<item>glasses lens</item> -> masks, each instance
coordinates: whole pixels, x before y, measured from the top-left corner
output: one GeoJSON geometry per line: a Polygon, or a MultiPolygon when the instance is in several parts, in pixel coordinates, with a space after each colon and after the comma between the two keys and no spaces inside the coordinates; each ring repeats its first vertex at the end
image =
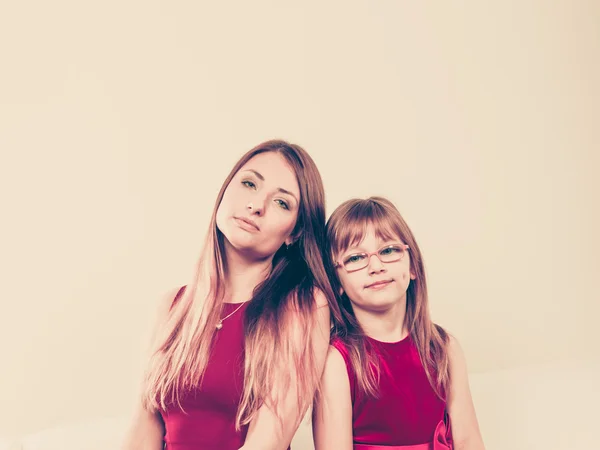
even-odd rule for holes
{"type": "Polygon", "coordinates": [[[348,271],[359,270],[367,265],[367,255],[363,253],[354,254],[347,257],[344,261],[344,266],[348,271]]]}
{"type": "Polygon", "coordinates": [[[398,246],[390,246],[380,250],[378,254],[379,257],[382,262],[392,262],[400,260],[403,256],[405,251],[402,247],[398,246]]]}

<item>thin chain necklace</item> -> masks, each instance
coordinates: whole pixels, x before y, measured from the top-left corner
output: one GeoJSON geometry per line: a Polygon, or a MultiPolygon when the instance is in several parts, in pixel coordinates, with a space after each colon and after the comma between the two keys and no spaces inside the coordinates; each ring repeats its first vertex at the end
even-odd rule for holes
{"type": "Polygon", "coordinates": [[[230,317],[231,316],[241,308],[246,302],[242,302],[235,310],[225,317],[219,320],[219,321],[216,325],[216,329],[218,330],[222,329],[223,325],[223,321],[230,317]]]}

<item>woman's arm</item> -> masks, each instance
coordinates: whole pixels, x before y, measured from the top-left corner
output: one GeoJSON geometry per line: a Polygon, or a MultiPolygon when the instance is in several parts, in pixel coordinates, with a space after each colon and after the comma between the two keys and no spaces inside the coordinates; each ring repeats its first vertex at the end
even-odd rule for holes
{"type": "MultiPolygon", "coordinates": [[[[121,450],[163,450],[164,446],[163,438],[165,432],[163,420],[159,412],[147,410],[142,404],[141,392],[136,398],[134,410],[128,431],[122,444],[121,450]]],[[[151,333],[151,342],[154,343],[159,329],[164,323],[167,318],[169,310],[176,295],[180,288],[177,288],[170,291],[163,297],[159,303],[151,333]]]]}
{"type": "Polygon", "coordinates": [[[164,424],[159,413],[146,410],[140,403],[136,410],[129,429],[121,448],[123,450],[163,450],[164,446],[163,438],[164,436],[164,424]]]}
{"type": "Polygon", "coordinates": [[[450,361],[450,390],[448,400],[448,410],[451,421],[451,427],[454,445],[455,450],[485,450],[484,444],[480,431],[469,386],[466,360],[462,349],[457,340],[451,336],[448,348],[450,361]]]}
{"type": "MultiPolygon", "coordinates": [[[[291,384],[285,393],[281,392],[274,392],[274,398],[278,399],[279,418],[271,408],[266,405],[262,406],[250,424],[244,445],[240,450],[284,450],[288,448],[307,410],[299,411],[296,387],[296,374],[293,367],[289,367],[291,378],[291,384]]],[[[316,309],[316,323],[312,331],[312,338],[315,362],[318,372],[322,374],[329,344],[330,328],[330,313],[327,301],[323,293],[316,289],[315,295],[316,309]]],[[[304,340],[298,333],[294,333],[299,346],[304,340]]],[[[293,326],[293,322],[288,326],[293,326]]]]}
{"type": "Polygon", "coordinates": [[[338,350],[330,345],[322,379],[321,399],[315,404],[313,411],[313,437],[315,450],[352,450],[353,446],[352,415],[352,404],[348,374],[344,359],[338,350]]]}

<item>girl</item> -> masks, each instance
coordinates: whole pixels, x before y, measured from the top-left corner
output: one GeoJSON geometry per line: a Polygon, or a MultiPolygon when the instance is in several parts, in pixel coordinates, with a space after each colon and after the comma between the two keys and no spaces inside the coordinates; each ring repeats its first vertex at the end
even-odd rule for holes
{"type": "Polygon", "coordinates": [[[384,198],[372,197],[365,200],[353,199],[344,203],[335,210],[327,223],[327,235],[336,270],[332,286],[339,293],[343,320],[342,326],[334,326],[322,382],[321,400],[315,403],[313,429],[316,450],[359,450],[392,449],[415,450],[484,449],[470,393],[464,356],[456,340],[430,319],[424,266],[419,248],[409,228],[394,205],[384,198]]]}
{"type": "Polygon", "coordinates": [[[167,296],[156,328],[154,350],[143,386],[143,398],[125,442],[125,449],[212,450],[284,450],[288,447],[316,391],[324,365],[329,341],[330,314],[339,321],[341,316],[328,280],[327,260],[322,253],[325,237],[325,210],[322,180],[314,162],[301,147],[282,141],[268,141],[247,152],[233,168],[218,194],[208,233],[193,282],[167,296]]]}

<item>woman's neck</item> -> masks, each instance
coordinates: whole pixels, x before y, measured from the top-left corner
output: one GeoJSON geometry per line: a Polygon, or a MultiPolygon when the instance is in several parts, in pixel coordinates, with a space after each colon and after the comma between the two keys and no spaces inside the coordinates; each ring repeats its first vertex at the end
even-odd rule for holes
{"type": "Polygon", "coordinates": [[[227,244],[225,244],[225,255],[227,262],[226,285],[227,294],[225,300],[228,303],[240,303],[251,299],[255,288],[259,283],[266,279],[271,270],[272,261],[272,257],[265,260],[252,260],[247,258],[227,244]]]}

